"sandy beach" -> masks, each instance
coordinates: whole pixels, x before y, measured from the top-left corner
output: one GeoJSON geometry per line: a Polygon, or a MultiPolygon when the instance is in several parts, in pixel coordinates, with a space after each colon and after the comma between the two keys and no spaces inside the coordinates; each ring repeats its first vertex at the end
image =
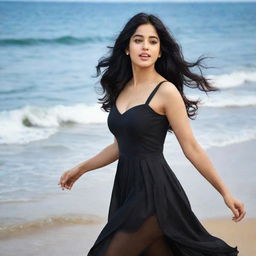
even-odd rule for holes
{"type": "MultiPolygon", "coordinates": [[[[94,218],[87,215],[88,221],[77,221],[77,223],[72,223],[57,221],[44,225],[36,224],[38,225],[31,224],[26,230],[14,232],[7,236],[1,235],[1,247],[2,255],[7,256],[15,256],[19,251],[19,255],[30,256],[35,255],[39,256],[52,255],[58,256],[79,255],[85,255],[92,245],[106,222],[106,217],[102,218],[94,218]]],[[[223,239],[232,246],[238,246],[239,252],[239,256],[254,256],[256,252],[255,246],[253,246],[256,236],[256,219],[254,216],[253,207],[245,202],[247,213],[244,219],[237,223],[232,220],[232,213],[230,212],[230,218],[199,218],[202,223],[210,233],[223,239]]],[[[213,161],[216,168],[220,170],[225,167],[227,173],[231,170],[236,174],[239,168],[246,167],[246,172],[251,173],[254,167],[253,159],[255,144],[255,140],[250,141],[234,144],[223,147],[214,147],[206,151],[213,161]]],[[[193,169],[190,165],[189,169],[193,169]]],[[[243,201],[243,198],[238,198],[243,201]]],[[[194,207],[196,212],[197,207],[194,207]]]]}
{"type": "Polygon", "coordinates": [[[221,238],[225,241],[232,246],[238,246],[239,256],[252,256],[256,255],[256,249],[254,245],[256,237],[256,218],[246,218],[236,223],[230,219],[211,219],[202,221],[203,224],[210,233],[221,238]]]}

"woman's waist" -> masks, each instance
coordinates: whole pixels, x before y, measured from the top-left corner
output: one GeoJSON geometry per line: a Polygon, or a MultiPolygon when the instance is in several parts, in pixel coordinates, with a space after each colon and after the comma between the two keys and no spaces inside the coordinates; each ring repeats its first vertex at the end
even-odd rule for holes
{"type": "Polygon", "coordinates": [[[120,151],[119,154],[119,158],[137,158],[141,159],[150,157],[151,158],[155,157],[158,158],[164,158],[164,155],[162,150],[154,151],[136,151],[132,150],[130,151],[120,151]]]}

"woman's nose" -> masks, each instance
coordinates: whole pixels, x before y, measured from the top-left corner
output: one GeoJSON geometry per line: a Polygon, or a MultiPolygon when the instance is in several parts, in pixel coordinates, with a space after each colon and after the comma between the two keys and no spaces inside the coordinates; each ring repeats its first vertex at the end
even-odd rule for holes
{"type": "Polygon", "coordinates": [[[149,43],[145,42],[143,44],[143,49],[148,49],[148,44],[149,43]]]}

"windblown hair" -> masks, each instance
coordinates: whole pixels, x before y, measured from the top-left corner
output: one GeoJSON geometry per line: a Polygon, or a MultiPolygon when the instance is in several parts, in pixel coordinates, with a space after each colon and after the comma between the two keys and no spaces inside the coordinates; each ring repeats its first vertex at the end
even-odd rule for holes
{"type": "MultiPolygon", "coordinates": [[[[208,91],[217,91],[219,89],[211,85],[208,80],[203,76],[201,68],[202,67],[206,68],[200,62],[207,57],[198,58],[196,62],[192,63],[185,60],[180,47],[171,34],[159,18],[154,15],[141,12],[132,17],[127,23],[122,30],[115,41],[114,47],[107,46],[110,48],[110,56],[101,58],[96,67],[97,73],[96,78],[101,74],[101,68],[105,68],[100,81],[101,86],[105,95],[101,98],[98,98],[102,104],[101,108],[105,111],[109,111],[111,107],[115,102],[119,94],[125,86],[132,78],[132,67],[130,57],[125,54],[125,49],[128,49],[130,38],[134,33],[139,25],[150,24],[154,26],[160,39],[160,44],[161,56],[155,63],[155,69],[158,73],[177,87],[184,101],[186,108],[188,117],[194,120],[197,113],[199,100],[191,100],[187,99],[184,93],[184,85],[185,85],[191,88],[197,88],[207,94],[208,91]],[[193,73],[190,69],[197,66],[200,71],[200,75],[193,73]]],[[[169,128],[171,133],[172,131],[171,126],[169,128]]]]}

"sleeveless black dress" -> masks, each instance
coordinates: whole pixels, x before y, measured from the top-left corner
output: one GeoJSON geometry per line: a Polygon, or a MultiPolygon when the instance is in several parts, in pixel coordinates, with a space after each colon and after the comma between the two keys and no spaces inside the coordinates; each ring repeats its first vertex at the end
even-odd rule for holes
{"type": "Polygon", "coordinates": [[[148,104],[160,86],[165,81],[161,81],[153,90],[145,103],[132,107],[121,114],[114,103],[108,115],[108,127],[117,140],[119,148],[119,155],[110,204],[107,223],[102,230],[87,256],[131,256],[135,255],[142,256],[168,256],[238,256],[237,246],[233,248],[221,239],[210,234],[203,226],[193,212],[188,198],[178,179],[168,164],[163,154],[163,147],[169,124],[167,116],[156,113],[148,104]]]}

